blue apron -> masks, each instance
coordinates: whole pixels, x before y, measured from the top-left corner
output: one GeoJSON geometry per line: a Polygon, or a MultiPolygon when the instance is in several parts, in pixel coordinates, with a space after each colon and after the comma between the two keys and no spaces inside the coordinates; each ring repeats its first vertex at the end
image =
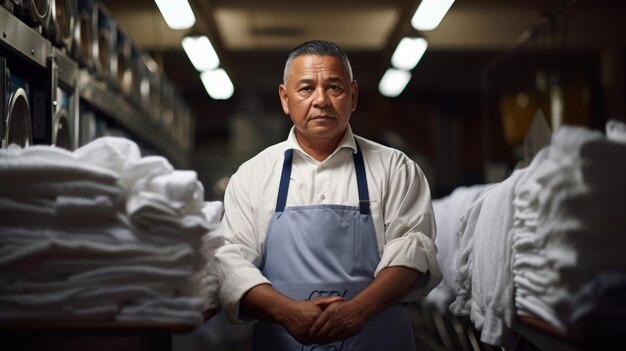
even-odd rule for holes
{"type": "MultiPolygon", "coordinates": [[[[309,300],[319,296],[342,296],[347,300],[351,299],[372,282],[376,268],[380,260],[375,230],[370,213],[367,183],[362,154],[357,144],[357,152],[354,157],[360,206],[328,205],[294,206],[285,208],[290,178],[293,150],[286,151],[281,177],[276,210],[271,219],[266,236],[261,271],[272,283],[274,289],[296,300],[309,300]]],[[[398,303],[370,319],[360,334],[346,340],[325,345],[302,345],[293,338],[284,327],[278,324],[260,321],[254,324],[252,344],[253,350],[293,351],[326,350],[340,351],[357,350],[416,350],[411,321],[405,307],[398,303]]]]}

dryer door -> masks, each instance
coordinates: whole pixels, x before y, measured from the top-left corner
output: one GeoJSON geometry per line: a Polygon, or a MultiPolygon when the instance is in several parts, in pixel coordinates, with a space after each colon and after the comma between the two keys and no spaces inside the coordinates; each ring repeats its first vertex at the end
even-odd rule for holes
{"type": "Polygon", "coordinates": [[[4,119],[6,123],[4,135],[2,139],[2,147],[5,148],[9,145],[16,144],[22,147],[26,147],[32,145],[32,124],[30,108],[26,92],[20,87],[11,90],[10,92],[7,105],[6,116],[4,119]]]}
{"type": "Polygon", "coordinates": [[[67,111],[63,108],[60,108],[55,115],[52,132],[52,144],[54,145],[68,150],[72,150],[71,135],[72,135],[69,124],[68,115],[67,111]]]}

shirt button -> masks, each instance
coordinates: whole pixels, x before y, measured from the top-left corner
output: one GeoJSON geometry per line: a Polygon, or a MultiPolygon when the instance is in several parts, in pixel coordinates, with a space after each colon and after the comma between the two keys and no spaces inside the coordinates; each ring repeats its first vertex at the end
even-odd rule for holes
{"type": "Polygon", "coordinates": [[[325,199],[325,195],[323,194],[321,194],[320,197],[321,200],[324,200],[325,199]]]}

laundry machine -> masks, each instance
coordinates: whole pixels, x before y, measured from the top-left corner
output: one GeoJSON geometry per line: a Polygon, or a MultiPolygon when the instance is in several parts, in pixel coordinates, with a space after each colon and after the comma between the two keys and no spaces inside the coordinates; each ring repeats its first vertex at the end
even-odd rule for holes
{"type": "Polygon", "coordinates": [[[97,12],[97,6],[95,0],[77,0],[75,22],[72,35],[72,43],[70,52],[72,57],[79,62],[82,67],[95,74],[95,63],[99,47],[97,37],[98,33],[97,12]]]}
{"type": "Polygon", "coordinates": [[[133,50],[133,67],[136,73],[134,100],[138,108],[153,119],[157,119],[152,113],[160,107],[157,104],[160,99],[159,93],[160,89],[160,76],[157,65],[149,54],[141,49],[133,50]]]}
{"type": "Polygon", "coordinates": [[[13,12],[13,14],[19,18],[30,26],[35,27],[39,30],[40,34],[48,28],[51,14],[51,0],[0,0],[0,3],[6,8],[13,12]]]}
{"type": "Polygon", "coordinates": [[[135,71],[132,67],[132,42],[129,36],[127,35],[125,30],[118,24],[117,29],[117,39],[116,43],[117,47],[116,54],[117,52],[117,71],[116,84],[117,88],[122,94],[126,98],[130,100],[132,92],[132,88],[135,78],[135,71]]]}
{"type": "Polygon", "coordinates": [[[94,12],[97,17],[97,39],[98,53],[95,57],[95,65],[97,77],[106,82],[110,87],[116,87],[117,71],[117,25],[115,20],[101,3],[97,3],[95,6],[97,10],[94,12]]]}
{"type": "Polygon", "coordinates": [[[160,122],[162,126],[165,130],[171,131],[174,123],[175,113],[175,105],[177,102],[177,94],[176,90],[174,86],[171,82],[166,76],[162,76],[161,79],[160,99],[161,107],[161,117],[160,122]]]}
{"type": "Polygon", "coordinates": [[[78,144],[78,125],[79,95],[77,81],[79,72],[77,64],[72,60],[62,51],[54,48],[53,53],[54,60],[50,63],[49,69],[53,70],[52,75],[52,92],[51,133],[50,144],[72,150],[76,148],[78,144]]]}
{"type": "Polygon", "coordinates": [[[11,74],[5,58],[0,57],[0,117],[3,119],[0,125],[1,147],[5,148],[12,144],[15,144],[24,147],[30,146],[33,142],[32,129],[32,119],[29,98],[29,85],[11,74]]]}
{"type": "Polygon", "coordinates": [[[47,36],[54,45],[70,53],[72,48],[72,36],[74,31],[77,8],[75,0],[51,0],[50,12],[51,10],[50,22],[48,27],[47,36]]]}

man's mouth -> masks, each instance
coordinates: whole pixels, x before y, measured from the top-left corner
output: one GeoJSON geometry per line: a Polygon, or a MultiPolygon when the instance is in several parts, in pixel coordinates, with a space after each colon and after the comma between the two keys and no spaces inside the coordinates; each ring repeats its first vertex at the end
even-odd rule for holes
{"type": "Polygon", "coordinates": [[[317,116],[313,116],[309,119],[314,120],[324,120],[333,119],[334,117],[330,115],[315,115],[317,116]]]}

